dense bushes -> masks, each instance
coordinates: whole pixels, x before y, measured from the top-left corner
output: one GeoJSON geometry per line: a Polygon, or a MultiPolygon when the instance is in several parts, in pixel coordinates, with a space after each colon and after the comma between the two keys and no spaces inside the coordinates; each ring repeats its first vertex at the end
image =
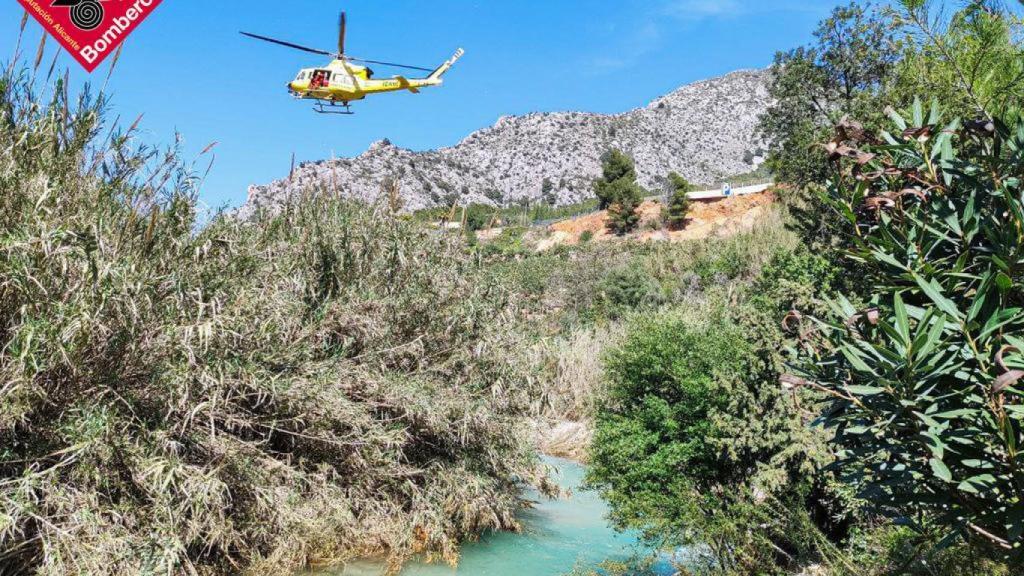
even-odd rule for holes
{"type": "Polygon", "coordinates": [[[779,210],[768,210],[751,229],[728,238],[713,238],[676,243],[650,242],[592,242],[566,249],[556,249],[541,253],[523,251],[515,258],[496,259],[488,263],[487,270],[519,296],[529,300],[530,317],[545,323],[550,330],[571,330],[577,327],[623,320],[637,312],[703,301],[705,292],[725,288],[735,282],[752,280],[780,249],[793,249],[798,239],[784,227],[784,215],[779,210]]]}
{"type": "Polygon", "coordinates": [[[607,361],[609,397],[599,408],[590,481],[610,500],[615,520],[661,542],[701,544],[712,557],[710,572],[765,574],[799,570],[814,562],[827,574],[1006,574],[1020,571],[1024,532],[1019,453],[1024,416],[1017,388],[1024,377],[1024,297],[1019,293],[1024,233],[1024,128],[1018,108],[1024,79],[1019,18],[999,2],[972,2],[945,17],[936,17],[935,2],[909,0],[876,10],[857,4],[838,8],[819,26],[816,44],[780,56],[771,91],[777,103],[761,122],[772,148],[768,164],[782,180],[799,186],[783,195],[806,248],[780,249],[753,284],[738,241],[693,258],[689,270],[708,291],[690,310],[639,321],[607,361]],[[937,106],[929,113],[918,103],[909,115],[886,114],[886,106],[903,104],[917,90],[936,95],[961,123],[941,123],[937,106]],[[798,374],[783,374],[786,348],[799,351],[798,374]],[[897,130],[879,135],[877,128],[891,123],[897,130]]]}
{"type": "Polygon", "coordinates": [[[510,312],[502,290],[481,280],[459,237],[445,235],[377,209],[330,200],[311,200],[244,223],[222,215],[198,227],[194,179],[173,154],[133,147],[134,127],[103,140],[102,103],[84,96],[75,103],[59,85],[45,104],[24,81],[7,76],[0,83],[0,572],[50,574],[285,573],[314,557],[330,559],[380,550],[397,562],[418,550],[454,557],[459,539],[484,529],[515,527],[519,482],[537,477],[523,419],[529,401],[513,356],[522,347],[500,320],[510,312]]]}
{"type": "Polygon", "coordinates": [[[472,203],[467,206],[462,213],[465,229],[469,231],[479,231],[490,227],[494,222],[498,220],[498,215],[495,208],[482,204],[472,203]]]}
{"type": "Polygon", "coordinates": [[[944,15],[942,3],[920,0],[903,0],[892,17],[903,33],[905,49],[895,70],[891,90],[893,104],[906,106],[918,95],[925,94],[941,102],[945,110],[954,117],[984,115],[990,116],[1019,105],[1024,99],[1024,58],[1020,12],[1015,12],[1007,3],[987,0],[964,3],[962,9],[944,15]]]}
{"type": "Polygon", "coordinates": [[[632,310],[656,305],[662,301],[661,288],[653,278],[635,262],[627,265],[612,269],[601,281],[597,286],[599,302],[603,305],[604,312],[611,318],[617,318],[632,310]]]}
{"type": "MultiPolygon", "coordinates": [[[[833,277],[828,263],[804,251],[792,252],[785,242],[775,242],[768,249],[776,251],[753,284],[749,282],[758,272],[758,260],[747,258],[748,268],[736,273],[719,284],[709,283],[701,299],[688,299],[684,308],[641,317],[632,324],[625,342],[608,354],[606,364],[608,393],[599,410],[589,480],[612,505],[612,518],[619,526],[637,528],[659,544],[702,544],[711,554],[710,565],[736,574],[756,573],[817,558],[821,548],[845,534],[849,510],[830,479],[818,471],[830,458],[821,432],[807,427],[801,411],[776,386],[782,363],[778,314],[795,299],[816,301],[818,293],[828,290],[833,277]]],[[[709,268],[729,259],[720,256],[747,244],[742,237],[723,242],[710,260],[698,259],[695,264],[709,268]]]]}
{"type": "Polygon", "coordinates": [[[614,521],[623,526],[664,529],[667,523],[675,531],[698,530],[685,509],[693,504],[692,491],[726,480],[731,469],[719,466],[719,452],[714,440],[721,435],[712,422],[713,412],[722,409],[729,401],[721,381],[733,381],[742,374],[749,359],[750,349],[736,328],[714,323],[710,326],[695,326],[677,318],[658,318],[645,321],[633,327],[625,343],[609,355],[606,364],[609,392],[598,419],[598,432],[592,455],[591,477],[597,481],[608,479],[602,494],[612,507],[614,521]]]}
{"type": "Polygon", "coordinates": [[[816,184],[787,196],[805,240],[843,266],[843,295],[820,305],[796,302],[786,324],[800,340],[800,374],[783,378],[785,387],[813,389],[829,398],[822,420],[833,432],[843,480],[859,490],[872,524],[880,517],[894,518],[920,545],[902,560],[906,570],[968,569],[984,573],[998,568],[954,559],[990,555],[1018,556],[1022,530],[1015,453],[1020,437],[1013,406],[1019,326],[1018,261],[1022,132],[1018,109],[1024,84],[1020,18],[1004,4],[981,0],[938,18],[941,2],[906,0],[869,16],[863,8],[840,9],[821,27],[855,40],[837,43],[820,33],[818,46],[789,53],[773,87],[779,102],[761,125],[774,136],[773,167],[795,182],[816,184]],[[870,82],[846,91],[811,81],[843,79],[822,55],[834,53],[836,63],[857,55],[854,46],[879,46],[864,53],[865,61],[883,64],[870,82]],[[824,107],[816,121],[801,126],[785,116],[820,101],[842,103],[824,107]],[[908,114],[884,113],[922,93],[937,101],[930,111],[917,102],[908,114]],[[967,541],[966,551],[934,552],[952,546],[959,536],[967,541]],[[940,108],[961,122],[941,122],[940,108]]]}
{"type": "Polygon", "coordinates": [[[1024,411],[1019,407],[1024,345],[1024,295],[1019,286],[1024,246],[1024,205],[1021,200],[1024,171],[1024,121],[941,122],[937,107],[927,115],[918,101],[907,120],[894,113],[895,135],[883,134],[884,145],[871,145],[872,136],[853,139],[837,135],[837,144],[864,148],[859,161],[846,165],[828,192],[828,203],[847,223],[848,257],[859,262],[871,290],[831,301],[832,314],[811,326],[804,350],[803,379],[791,378],[788,385],[812,386],[827,392],[834,400],[824,419],[835,431],[841,468],[878,512],[901,518],[924,530],[938,527],[947,541],[958,535],[994,551],[1016,555],[1024,541],[1024,520],[1019,457],[1024,411]]]}

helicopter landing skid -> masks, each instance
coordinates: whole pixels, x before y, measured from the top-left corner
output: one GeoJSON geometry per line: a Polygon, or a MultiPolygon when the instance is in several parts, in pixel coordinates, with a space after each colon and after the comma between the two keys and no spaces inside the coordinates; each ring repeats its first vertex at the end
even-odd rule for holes
{"type": "Polygon", "coordinates": [[[354,115],[348,102],[339,103],[334,101],[318,101],[314,107],[314,111],[321,114],[348,115],[354,115]],[[343,108],[340,110],[335,110],[335,108],[339,108],[343,108]]]}

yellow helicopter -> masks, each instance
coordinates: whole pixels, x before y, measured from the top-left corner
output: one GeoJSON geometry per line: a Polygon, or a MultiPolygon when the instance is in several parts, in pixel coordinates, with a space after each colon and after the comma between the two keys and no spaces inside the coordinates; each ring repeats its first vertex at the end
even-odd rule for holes
{"type": "Polygon", "coordinates": [[[338,48],[337,52],[325,51],[246,32],[240,32],[245,36],[303,51],[333,57],[332,61],[324,67],[302,69],[293,81],[286,85],[289,91],[296,99],[308,99],[316,101],[315,111],[326,114],[352,114],[349,102],[363,99],[370,94],[407,90],[418,94],[421,88],[443,85],[442,77],[465,53],[460,47],[451,58],[435,69],[352,57],[345,53],[346,15],[343,11],[340,17],[338,48]],[[410,79],[400,75],[387,79],[374,79],[372,69],[355,62],[430,72],[426,77],[410,79]]]}

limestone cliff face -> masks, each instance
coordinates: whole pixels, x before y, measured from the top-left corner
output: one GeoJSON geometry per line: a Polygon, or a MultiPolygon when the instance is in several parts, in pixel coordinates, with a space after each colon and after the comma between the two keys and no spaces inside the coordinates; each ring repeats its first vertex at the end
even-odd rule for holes
{"type": "Polygon", "coordinates": [[[659,187],[667,174],[674,170],[694,182],[716,185],[724,177],[755,170],[764,148],[755,135],[758,118],[771,103],[767,88],[769,71],[738,71],[729,75],[684,86],[642,108],[613,116],[578,112],[532,114],[500,118],[494,126],[473,133],[455,146],[419,153],[393,146],[387,139],[376,143],[358,157],[307,163],[296,168],[293,177],[250,188],[243,215],[261,207],[273,208],[285,199],[308,190],[328,192],[368,200],[379,197],[383,180],[397,177],[407,209],[475,202],[506,205],[526,200],[539,201],[544,180],[549,179],[559,203],[572,203],[592,195],[591,181],[600,174],[601,155],[615,147],[635,157],[641,184],[651,189],[659,187]]]}

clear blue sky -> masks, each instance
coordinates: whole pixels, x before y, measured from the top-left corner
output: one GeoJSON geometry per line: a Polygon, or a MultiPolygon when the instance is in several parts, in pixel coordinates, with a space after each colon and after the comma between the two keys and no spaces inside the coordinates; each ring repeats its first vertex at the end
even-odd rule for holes
{"type": "MultiPolygon", "coordinates": [[[[211,207],[236,206],[245,201],[246,186],[286,176],[293,151],[299,161],[360,154],[374,141],[387,137],[398,146],[420,150],[455,144],[472,131],[489,125],[502,115],[541,111],[575,110],[612,113],[635,108],[683,84],[740,69],[769,65],[775,52],[807,42],[817,22],[838,2],[831,0],[521,0],[514,2],[455,0],[256,0],[242,1],[168,0],[128,39],[111,83],[114,113],[129,121],[144,112],[143,137],[150,143],[171,142],[175,129],[182,134],[191,155],[217,140],[217,160],[201,196],[211,207]],[[237,34],[240,29],[329,50],[335,42],[338,11],[344,7],[349,16],[348,52],[355,56],[434,67],[461,45],[468,54],[446,78],[446,86],[416,95],[405,93],[376,96],[356,104],[357,116],[320,116],[311,111],[311,103],[293,101],[284,90],[299,68],[322,65],[327,59],[247,39],[237,34]]],[[[12,54],[22,10],[14,0],[0,1],[0,54],[12,54]]],[[[32,21],[25,42],[31,59],[42,29],[32,21]]],[[[61,57],[78,80],[87,76],[69,57],[61,57]]],[[[109,61],[92,76],[98,84],[106,76],[109,61]]],[[[378,66],[378,77],[398,72],[378,66]]]]}

